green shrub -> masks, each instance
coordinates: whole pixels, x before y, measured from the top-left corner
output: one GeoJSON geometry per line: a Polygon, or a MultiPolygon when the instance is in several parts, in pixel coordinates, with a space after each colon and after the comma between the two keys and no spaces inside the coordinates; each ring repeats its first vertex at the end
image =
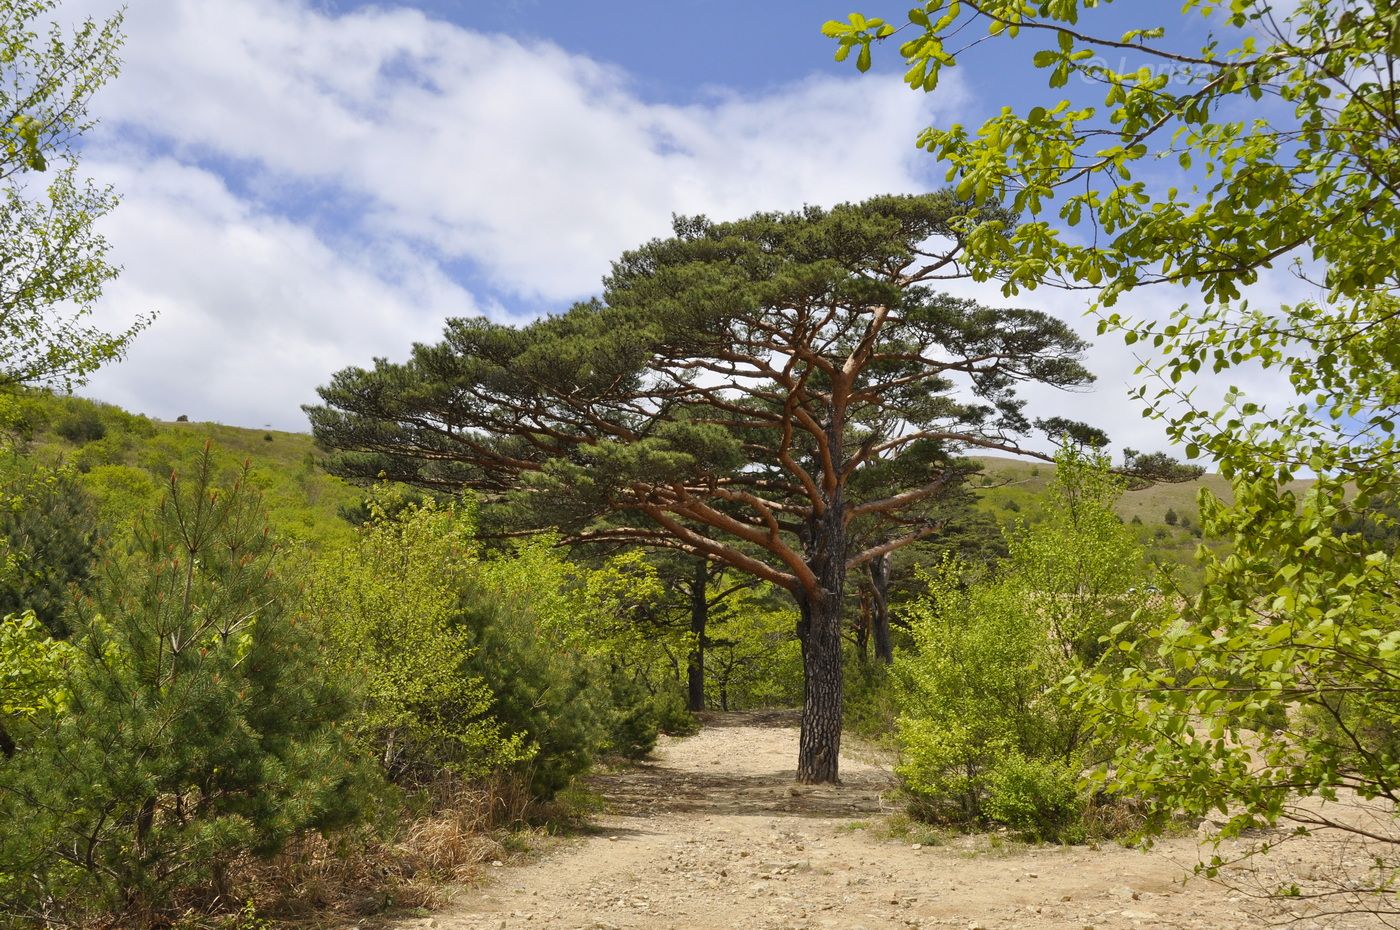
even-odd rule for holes
{"type": "Polygon", "coordinates": [[[1083,838],[1088,795],[1079,784],[1079,772],[1104,753],[1113,736],[1092,729],[1086,709],[1065,699],[1063,681],[1118,661],[1103,645],[1112,630],[1127,634],[1155,608],[1141,548],[1112,511],[1123,485],[1108,473],[1106,462],[1066,452],[1059,457],[1048,520],[1009,533],[1009,558],[991,574],[979,576],[954,559],[921,574],[928,591],[905,608],[916,649],[900,654],[893,668],[899,701],[898,736],[902,755],[897,771],[917,813],[927,819],[970,826],[1001,823],[1036,839],[1069,841],[1083,838]]]}
{"type": "Polygon", "coordinates": [[[100,522],[109,527],[121,526],[130,521],[132,515],[148,512],[162,493],[161,483],[147,470],[136,466],[117,464],[105,464],[92,467],[82,475],[82,485],[95,502],[100,522]]]}
{"type": "Polygon", "coordinates": [[[685,697],[678,688],[661,690],[653,697],[652,702],[658,731],[663,734],[678,737],[692,735],[700,731],[699,719],[687,708],[685,697]]]}
{"type": "Polygon", "coordinates": [[[82,445],[102,439],[106,435],[107,427],[95,409],[88,408],[73,412],[56,424],[55,432],[64,439],[76,445],[82,445]]]}
{"type": "MultiPolygon", "coordinates": [[[[65,701],[63,690],[64,671],[73,656],[73,646],[55,639],[32,612],[0,617],[0,765],[27,744],[38,729],[51,724],[55,714],[62,712],[65,701]]],[[[5,874],[0,868],[0,902],[4,899],[5,874]]]]}
{"type": "Polygon", "coordinates": [[[1029,839],[1074,842],[1084,839],[1083,819],[1089,794],[1077,767],[1057,759],[1030,759],[1015,753],[1009,753],[997,761],[989,774],[984,808],[989,819],[1006,825],[1029,839]]]}
{"type": "Polygon", "coordinates": [[[489,714],[494,695],[488,682],[471,670],[470,634],[459,625],[460,601],[475,563],[470,515],[462,508],[402,502],[389,491],[370,497],[366,520],[354,545],[331,551],[314,563],[308,583],[307,604],[326,632],[332,648],[329,660],[347,681],[354,681],[358,710],[350,726],[365,751],[381,765],[390,781],[426,785],[445,769],[471,780],[526,760],[530,754],[524,733],[510,734],[489,714]]]}
{"type": "Polygon", "coordinates": [[[49,469],[21,460],[12,460],[5,469],[9,473],[0,478],[0,551],[6,564],[0,583],[0,615],[32,611],[55,636],[68,635],[67,611],[70,594],[87,590],[98,551],[98,521],[95,505],[71,469],[49,469]]]}
{"type": "Polygon", "coordinates": [[[611,676],[610,701],[607,718],[608,725],[607,750],[621,756],[634,759],[646,756],[654,749],[658,736],[660,723],[656,709],[656,698],[639,682],[624,675],[615,674],[611,676]]]}
{"type": "MultiPolygon", "coordinates": [[[[493,693],[489,712],[506,734],[523,736],[531,753],[527,762],[522,763],[534,796],[548,800],[582,774],[607,743],[610,700],[605,683],[594,665],[574,650],[562,648],[548,624],[516,598],[502,598],[497,577],[480,583],[464,595],[459,621],[471,647],[467,669],[488,683],[493,693]]],[[[538,576],[542,603],[550,598],[547,576],[538,576]]],[[[509,575],[529,566],[507,565],[509,575]]]]}
{"type": "Polygon", "coordinates": [[[887,743],[894,738],[901,706],[900,694],[886,666],[879,662],[862,662],[849,655],[844,663],[845,695],[843,706],[845,729],[879,743],[887,743]]]}
{"type": "Polygon", "coordinates": [[[239,856],[272,854],[299,831],[342,825],[359,814],[367,783],[350,760],[340,724],[350,709],[344,692],[322,666],[324,646],[292,610],[293,597],[278,577],[276,555],[256,497],[242,481],[225,490],[213,486],[207,454],[188,481],[173,482],[157,510],[136,535],[132,550],[108,559],[96,597],[78,603],[73,656],[66,662],[58,702],[62,709],[0,767],[0,821],[15,827],[0,831],[0,873],[14,877],[3,908],[12,914],[45,908],[54,922],[84,924],[91,911],[117,915],[131,924],[150,927],[166,919],[175,901],[211,901],[224,894],[228,867],[239,856]]]}

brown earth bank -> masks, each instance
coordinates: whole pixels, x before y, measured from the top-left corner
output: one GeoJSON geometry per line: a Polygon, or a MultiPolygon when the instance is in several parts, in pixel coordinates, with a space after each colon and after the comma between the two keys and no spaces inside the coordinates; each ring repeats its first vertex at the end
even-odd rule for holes
{"type": "Polygon", "coordinates": [[[1339,853],[1321,838],[1304,838],[1255,861],[1252,871],[1232,873],[1228,885],[1186,876],[1202,854],[1195,835],[1170,838],[1147,852],[1111,844],[1094,847],[1026,846],[995,836],[957,836],[931,846],[890,835],[899,821],[899,804],[887,797],[895,783],[888,769],[860,751],[842,758],[843,786],[809,787],[793,783],[798,734],[795,717],[788,714],[713,714],[698,736],[662,740],[651,760],[594,780],[609,805],[594,834],[561,843],[530,864],[492,867],[489,882],[460,892],[455,902],[433,916],[395,921],[396,930],[641,930],[819,930],[909,930],[913,928],[1104,930],[1123,928],[1259,928],[1286,925],[1299,929],[1379,927],[1375,919],[1357,915],[1323,917],[1305,912],[1306,902],[1259,898],[1252,889],[1270,888],[1328,867],[1339,853]]]}

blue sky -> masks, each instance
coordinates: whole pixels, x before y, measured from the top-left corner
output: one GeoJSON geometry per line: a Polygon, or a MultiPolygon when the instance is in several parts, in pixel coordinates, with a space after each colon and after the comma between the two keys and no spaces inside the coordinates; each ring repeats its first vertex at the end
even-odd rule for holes
{"type": "MultiPolygon", "coordinates": [[[[332,0],[143,0],[128,9],[124,73],[95,101],[102,124],[85,145],[84,169],[122,192],[125,202],[104,226],[125,273],[104,298],[100,313],[112,323],[153,310],[159,315],[123,363],[101,371],[85,392],[151,415],[302,430],[300,404],[315,401],[315,388],[343,366],[404,355],[412,341],[433,340],[447,317],[479,314],[520,322],[594,294],[610,260],[622,250],[667,231],[672,212],[733,216],[940,186],[943,171],[913,145],[918,131],[931,123],[973,122],[1007,102],[1022,106],[1057,98],[1028,65],[1029,45],[1013,59],[983,56],[928,96],[907,90],[888,51],[870,76],[834,62],[819,25],[849,8],[810,0],[567,3],[560,0],[419,0],[417,4],[372,5],[332,0]]],[[[1125,396],[1136,360],[1119,345],[1104,343],[1088,359],[1101,380],[1093,395],[1033,395],[1035,413],[1077,416],[1106,425],[1121,444],[1158,448],[1161,437],[1125,396]]],[[[1084,296],[1043,292],[1014,302],[1050,310],[1089,333],[1084,296]]],[[[1144,300],[1138,311],[1159,316],[1182,299],[1162,292],[1144,300]]],[[[69,0],[66,15],[104,15],[104,0],[69,0]]],[[[967,284],[958,290],[1005,305],[995,289],[967,284]]],[[[1134,2],[1111,16],[1113,29],[1144,9],[1134,2]]]]}

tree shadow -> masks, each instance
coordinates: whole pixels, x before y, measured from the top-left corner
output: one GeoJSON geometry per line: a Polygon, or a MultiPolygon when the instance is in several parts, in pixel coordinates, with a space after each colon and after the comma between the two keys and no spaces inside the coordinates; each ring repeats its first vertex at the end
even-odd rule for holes
{"type": "Polygon", "coordinates": [[[750,728],[777,729],[796,729],[800,727],[801,711],[793,709],[772,710],[740,712],[730,711],[702,711],[694,714],[706,729],[750,728]]]}
{"type": "Polygon", "coordinates": [[[629,817],[647,817],[679,813],[701,816],[788,816],[818,818],[847,818],[878,814],[887,809],[880,796],[893,785],[889,776],[881,772],[858,771],[845,777],[842,785],[796,785],[793,770],[786,768],[769,772],[740,774],[677,769],[659,763],[643,761],[625,770],[592,778],[592,785],[607,797],[611,813],[629,817]]]}

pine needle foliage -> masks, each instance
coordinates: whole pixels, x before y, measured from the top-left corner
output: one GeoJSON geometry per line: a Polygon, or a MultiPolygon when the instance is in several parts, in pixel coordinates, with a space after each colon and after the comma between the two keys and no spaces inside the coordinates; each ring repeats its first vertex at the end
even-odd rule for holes
{"type": "Polygon", "coordinates": [[[336,826],[356,816],[365,782],[350,759],[341,722],[350,709],[345,691],[322,669],[322,644],[294,609],[295,595],[277,576],[277,550],[246,476],[227,487],[216,487],[208,449],[187,478],[172,476],[162,501],[137,532],[129,552],[115,554],[102,568],[98,594],[77,604],[74,649],[61,685],[63,712],[0,768],[0,820],[18,826],[0,838],[0,870],[6,875],[0,912],[53,922],[77,923],[98,910],[146,927],[165,919],[177,903],[213,902],[223,893],[229,865],[241,855],[271,855],[299,831],[336,826]]]}

